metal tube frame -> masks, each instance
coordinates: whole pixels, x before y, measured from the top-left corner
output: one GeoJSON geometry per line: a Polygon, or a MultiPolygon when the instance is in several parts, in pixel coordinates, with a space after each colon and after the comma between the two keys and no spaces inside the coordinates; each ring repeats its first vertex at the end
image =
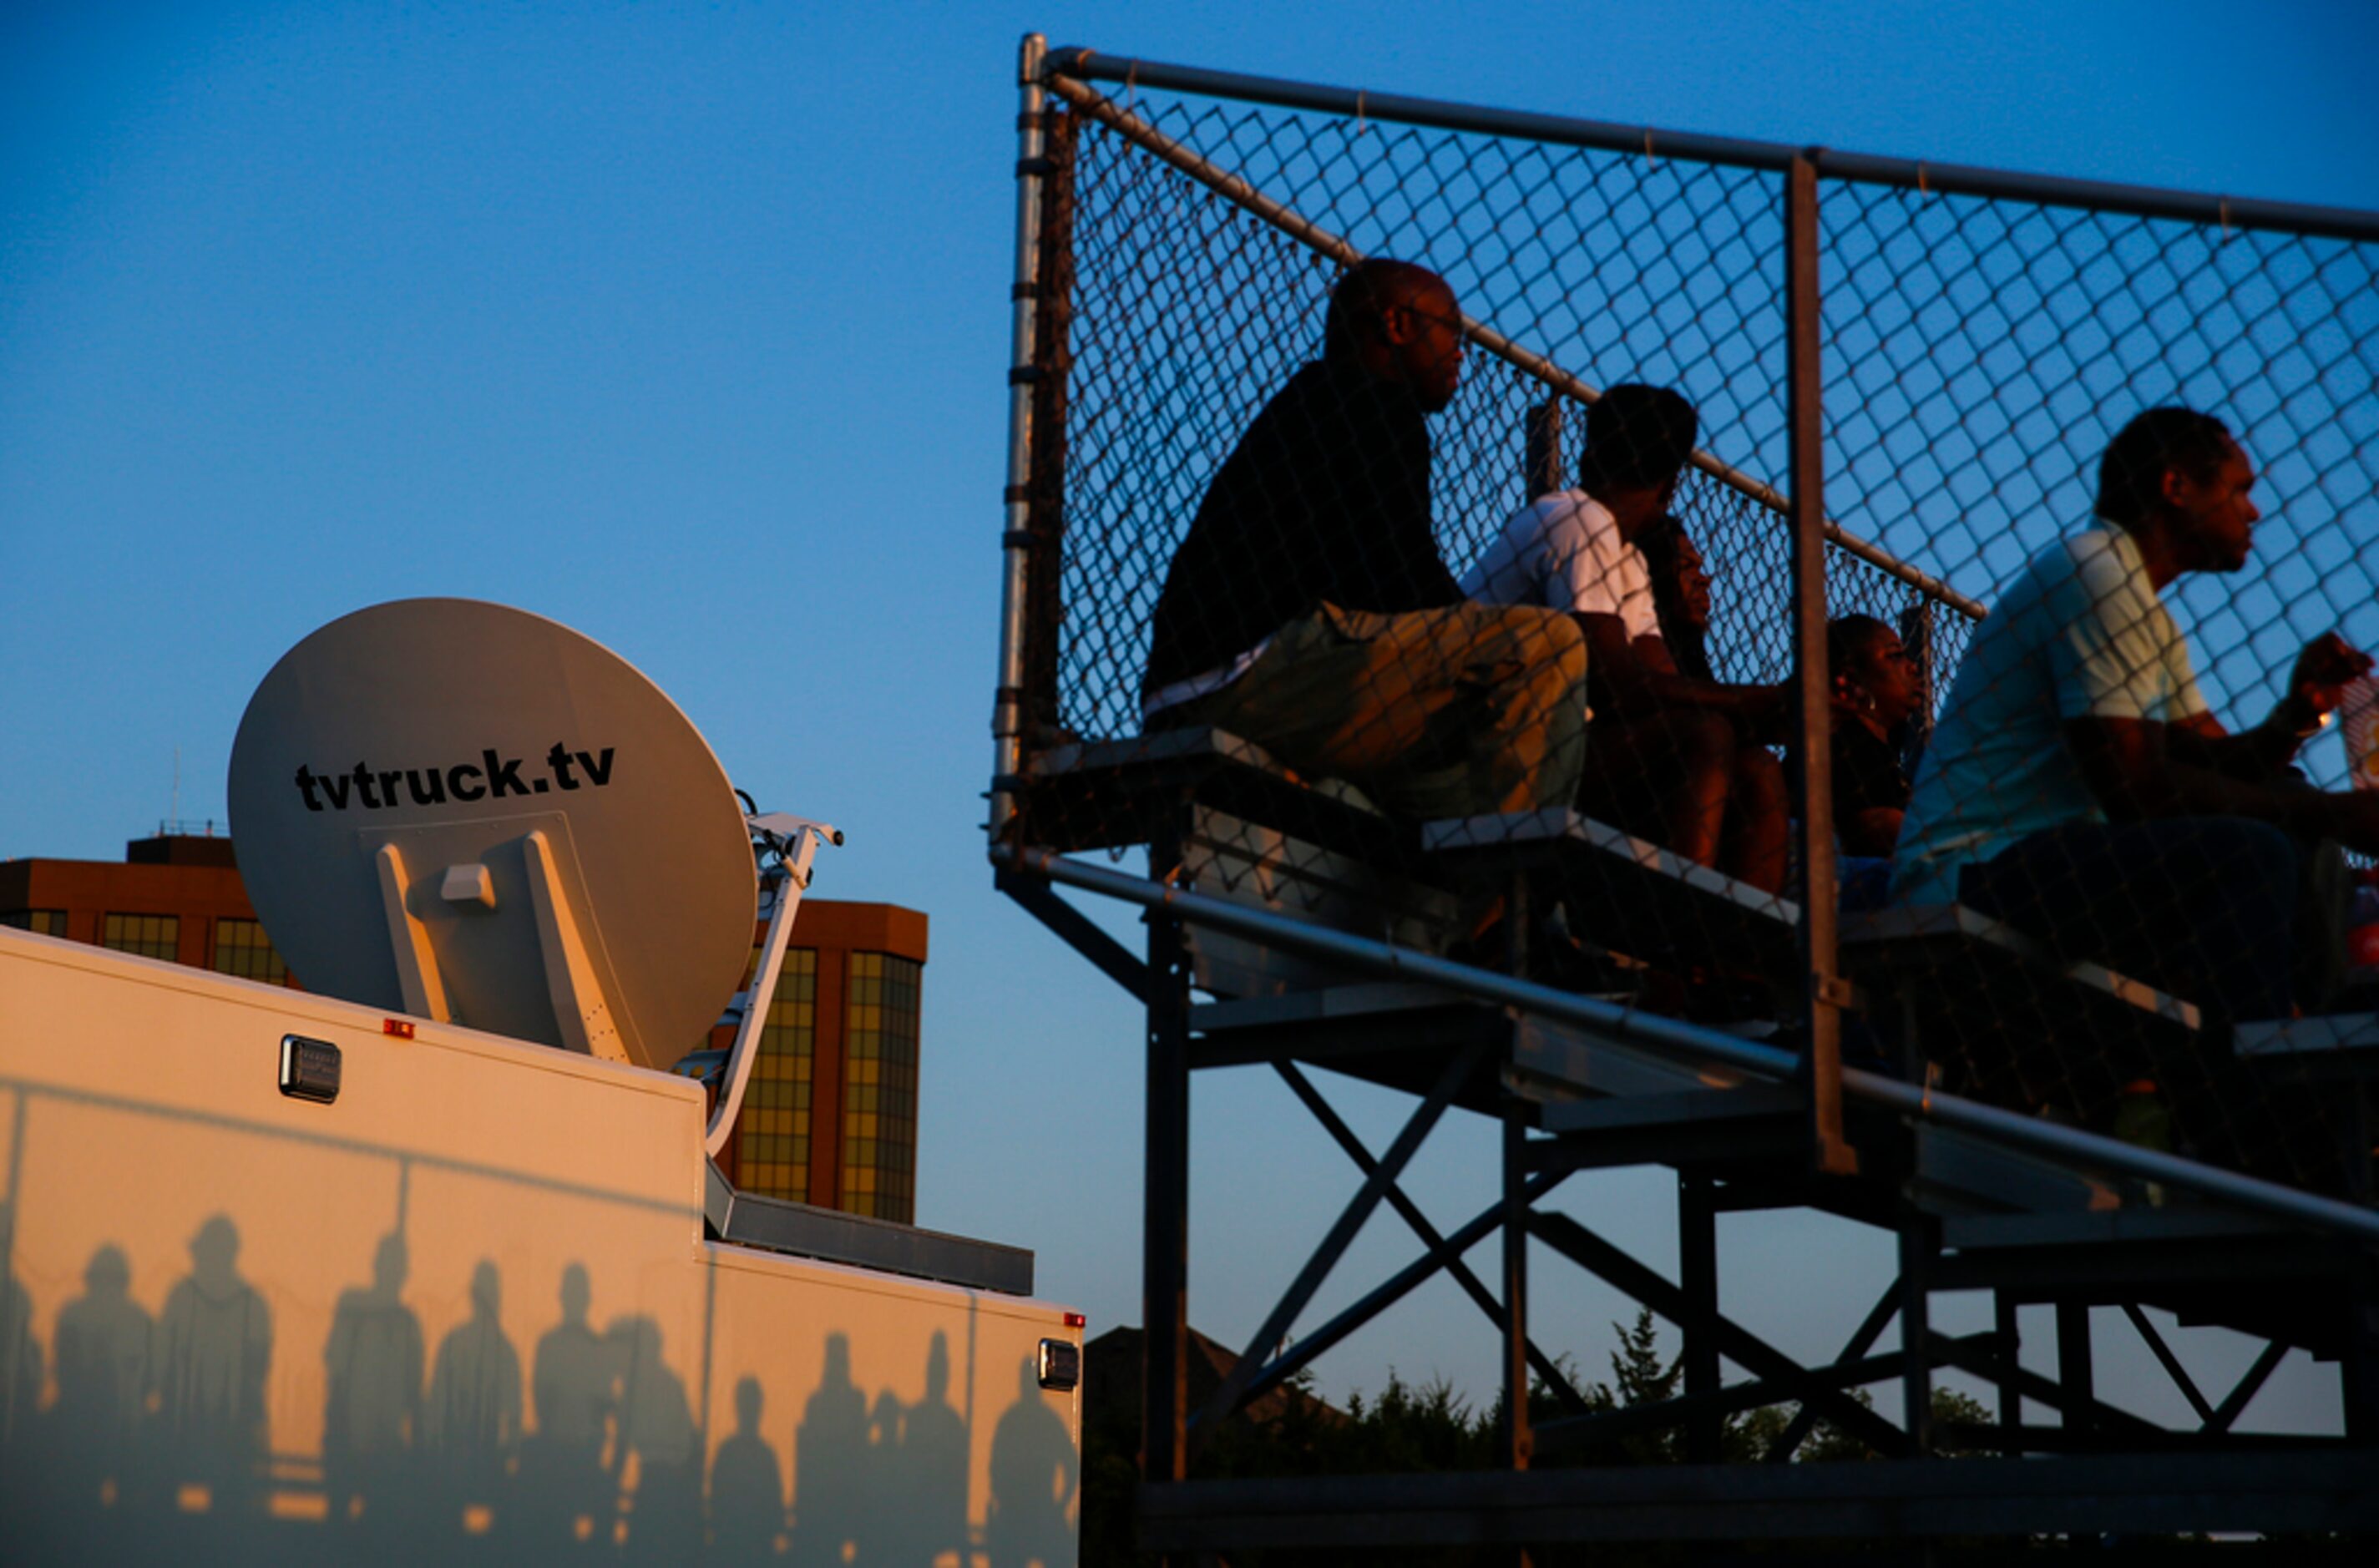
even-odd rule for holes
{"type": "Polygon", "coordinates": [[[1831,699],[1828,654],[1823,485],[1823,412],[1817,193],[1815,163],[1805,157],[1792,162],[1785,186],[1787,331],[1793,548],[1794,668],[1803,874],[1800,925],[1806,993],[1809,1122],[1814,1164],[1828,1175],[1854,1175],[1859,1164],[1844,1135],[1841,1078],[1841,1012],[1848,992],[1836,971],[1838,918],[1831,774],[1831,699]]]}
{"type": "MultiPolygon", "coordinates": [[[[1261,939],[1305,956],[1429,985],[1617,1038],[1681,1063],[1723,1067],[1781,1082],[1799,1070],[1799,1055],[1709,1029],[1459,963],[1371,937],[1310,925],[1264,910],[1067,858],[1047,850],[1002,846],[992,851],[995,864],[1042,879],[1129,902],[1188,923],[1261,939]]],[[[1915,1120],[1977,1134],[1993,1141],[2093,1169],[2180,1188],[2301,1226],[2379,1247],[2379,1212],[2058,1123],[2018,1114],[1866,1070],[1844,1067],[1842,1077],[1845,1097],[1915,1120]]]]}
{"type": "MultiPolygon", "coordinates": [[[[1142,1480],[1149,1483],[1186,1479],[1192,1453],[1188,1381],[1188,1282],[1190,1082],[1189,1007],[1190,978],[1184,922],[1159,909],[1147,921],[1146,1082],[1144,1109],[1142,1480]]],[[[1160,874],[1177,858],[1182,836],[1178,826],[1151,846],[1152,874],[1160,874]]]]}
{"type": "Polygon", "coordinates": [[[751,983],[738,998],[743,1009],[726,1065],[722,1085],[706,1130],[706,1157],[716,1161],[731,1137],[754,1067],[800,904],[809,884],[815,852],[823,842],[840,843],[840,834],[828,825],[803,822],[794,831],[789,852],[764,874],[763,886],[771,899],[769,923],[751,983]]]}
{"type": "MultiPolygon", "coordinates": [[[[1721,1389],[1721,1356],[1716,1327],[1719,1285],[1716,1214],[1709,1176],[1681,1172],[1678,1178],[1679,1285],[1688,1306],[1687,1321],[1680,1325],[1685,1393],[1688,1399],[1712,1400],[1721,1389]]],[[[1687,1459],[1694,1464],[1719,1462],[1723,1412],[1714,1405],[1686,1426],[1687,1459]]]]}
{"type": "Polygon", "coordinates": [[[1030,549],[1030,479],[1034,432],[1033,377],[1036,363],[1043,154],[1046,102],[1043,80],[1046,41],[1038,33],[1026,35],[1020,47],[1017,186],[1014,275],[1012,289],[1008,433],[997,680],[992,725],[995,747],[988,832],[996,844],[1013,814],[1013,798],[1002,783],[1020,772],[1024,728],[1024,645],[1030,549]]]}
{"type": "Polygon", "coordinates": [[[1382,121],[1778,172],[1805,156],[1821,163],[1827,178],[1909,189],[1930,195],[1962,195],[2099,210],[2238,229],[2267,229],[2357,241],[2379,240],[2379,213],[2349,209],[2255,199],[1837,151],[1517,111],[1099,54],[1090,49],[1064,48],[1047,57],[1051,76],[1133,83],[1137,86],[1382,121]]]}
{"type": "MultiPolygon", "coordinates": [[[[1506,1200],[1502,1196],[1463,1225],[1429,1244],[1421,1257],[1399,1271],[1323,1324],[1298,1340],[1250,1379],[1242,1402],[1261,1398],[1443,1269],[1449,1269],[1466,1251],[1504,1223],[1506,1200]]],[[[1545,1197],[1566,1177],[1566,1172],[1536,1172],[1528,1176],[1522,1189],[1523,1201],[1532,1204],[1545,1197]]]]}
{"type": "MultiPolygon", "coordinates": [[[[1545,1431],[1561,1447],[1682,1424],[1697,1465],[1713,1462],[1718,1423],[1743,1408],[1798,1398],[1802,1410],[1769,1459],[1786,1458],[1821,1417],[1889,1453],[1926,1453],[1932,1440],[1932,1369],[1950,1365],[1999,1385],[2000,1421],[1954,1433],[2030,1452],[2128,1453],[2213,1447],[2243,1453],[2259,1442],[2305,1445],[2311,1440],[2236,1440],[2228,1429],[2289,1346],[2275,1339],[2197,1432],[2173,1432],[2100,1401],[2089,1383],[2089,1322],[2076,1301],[2060,1301],[2060,1378],[2046,1378],[2017,1364],[2014,1298],[2000,1289],[1996,1332],[1955,1340],[1928,1328],[1932,1267],[1941,1243],[1928,1222],[1901,1224],[1901,1273],[1831,1364],[1802,1367],[1721,1315],[1710,1221],[1732,1203],[1700,1176],[1680,1182],[1680,1285],[1671,1285],[1565,1214],[1536,1212],[1565,1172],[1538,1168],[1524,1121],[1503,1120],[1503,1193],[1454,1235],[1437,1233],[1394,1183],[1452,1087],[1476,1061],[1453,1063],[1384,1159],[1371,1159],[1308,1084],[1300,1094],[1367,1177],[1348,1213],[1385,1200],[1411,1223],[1426,1251],[1320,1328],[1259,1366],[1266,1345],[1250,1345],[1225,1395],[1187,1417],[1187,1110],[1192,1065],[1185,929],[1207,924],[1530,1011],[1540,1011],[1673,1052],[1775,1078],[1792,1070],[1792,1056],[1684,1023],[1646,1016],[1359,937],[1307,928],[1273,913],[1038,851],[995,850],[1005,887],[1038,880],[1115,894],[1148,907],[1153,974],[1149,994],[1149,1250],[1147,1254],[1147,1482],[1184,1482],[1196,1447],[1232,1409],[1270,1392],[1438,1271],[1461,1271],[1461,1255],[1494,1229],[1503,1233],[1503,1302],[1469,1284],[1506,1333],[1506,1466],[1531,1469],[1538,1440],[1528,1420],[1528,1375],[1542,1353],[1528,1341],[1528,1238],[1539,1238],[1685,1330],[1690,1387],[1671,1403],[1586,1417],[1571,1391],[1548,1379],[1572,1414],[1545,1431]],[[1843,1398],[1842,1389],[1891,1375],[1904,1382],[1905,1414],[1898,1429],[1843,1398]],[[2061,1428],[2027,1428],[2019,1417],[2024,1395],[2059,1412],[2061,1428]],[[1900,1351],[1873,1357],[1869,1348],[1893,1317],[1902,1321],[1900,1351]],[[1751,1383],[1719,1385],[1720,1353],[1751,1369],[1751,1383]]],[[[2201,1184],[2174,1179],[2175,1156],[2149,1156],[2161,1178],[2234,1197],[2268,1197],[2271,1211],[2297,1217],[2349,1207],[2203,1167],[2201,1184]]],[[[1899,1082],[1851,1072],[1846,1088],[1951,1127],[2004,1115],[1948,1097],[1899,1098],[1899,1082]]],[[[2102,1167],[2140,1152],[2045,1122],[2045,1152],[2092,1150],[2102,1167]]],[[[1330,1244],[1317,1250],[1281,1307],[1294,1312],[1335,1258],[1330,1244]]],[[[2187,1397],[2194,1392],[2168,1352],[2158,1357],[2187,1397]]],[[[1302,1084],[1295,1064],[1274,1064],[1293,1089],[1302,1084]]],[[[1285,1335],[1285,1318],[1259,1332],[1259,1341],[1285,1335]]]]}
{"type": "MultiPolygon", "coordinates": [[[[1297,1065],[1290,1061],[1274,1061],[1274,1069],[1368,1179],[1380,1164],[1297,1065]]],[[[1588,1408],[1557,1364],[1523,1333],[1523,1338],[1529,1371],[1571,1415],[1583,1415],[1588,1408]]],[[[1430,1253],[1444,1248],[1445,1237],[1394,1181],[1387,1183],[1383,1197],[1430,1253]]],[[[1501,1331],[1505,1321],[1503,1306],[1457,1255],[1446,1259],[1445,1272],[1501,1331]]]]}
{"type": "Polygon", "coordinates": [[[1527,1128],[1516,1105],[1506,1105],[1501,1126],[1502,1214],[1503,1366],[1505,1403],[1503,1460],[1506,1468],[1517,1472],[1531,1468],[1535,1445],[1529,1409],[1528,1219],[1531,1209],[1528,1194],[1527,1128]]]}
{"type": "Polygon", "coordinates": [[[1457,1054],[1442,1070],[1438,1081],[1411,1115],[1385,1153],[1369,1170],[1361,1186],[1261,1326],[1247,1347],[1198,1414],[1199,1435],[1191,1445],[1191,1457],[1218,1425],[1239,1407],[1248,1385],[1264,1363],[1259,1357],[1275,1353],[1296,1321],[1452,1102],[1455,1095],[1479,1066],[1477,1050],[1457,1054]]]}
{"type": "MultiPolygon", "coordinates": [[[[1854,1363],[1866,1357],[1875,1342],[1897,1314],[1902,1299],[1902,1282],[1894,1280],[1836,1357],[1836,1365],[1854,1363]]],[[[1764,1463],[1787,1462],[1814,1429],[1822,1413],[1814,1404],[1804,1404],[1793,1418],[1763,1456],[1764,1463]]],[[[2000,1329],[1994,1340],[2000,1353],[2011,1358],[2012,1339],[2000,1329]]],[[[1903,1334],[1903,1349],[1910,1340],[1903,1334]]]]}

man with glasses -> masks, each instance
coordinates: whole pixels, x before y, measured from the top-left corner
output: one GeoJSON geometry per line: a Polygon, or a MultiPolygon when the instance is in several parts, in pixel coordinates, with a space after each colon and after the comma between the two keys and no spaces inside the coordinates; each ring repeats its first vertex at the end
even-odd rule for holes
{"type": "Polygon", "coordinates": [[[1552,611],[1469,604],[1443,561],[1431,525],[1430,417],[1449,404],[1460,381],[1464,321],[1451,289],[1432,272],[1408,263],[1371,259],[1351,268],[1331,295],[1320,359],[1301,367],[1262,410],[1214,478],[1169,570],[1155,612],[1141,704],[1150,729],[1211,725],[1262,745],[1299,773],[1350,780],[1391,811],[1423,820],[1536,809],[1569,802],[1583,754],[1585,649],[1576,626],[1552,611]]]}

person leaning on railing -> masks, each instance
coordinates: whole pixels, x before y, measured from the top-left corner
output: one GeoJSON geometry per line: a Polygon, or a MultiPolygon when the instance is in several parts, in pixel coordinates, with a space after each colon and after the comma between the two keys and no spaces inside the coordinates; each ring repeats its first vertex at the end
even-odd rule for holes
{"type": "Polygon", "coordinates": [[[1681,670],[1663,636],[1643,542],[1669,525],[1668,512],[1697,432],[1697,417],[1689,402],[1673,390],[1623,383],[1610,388],[1588,409],[1579,488],[1542,496],[1515,514],[1463,579],[1464,590],[1484,603],[1546,606],[1573,615],[1587,639],[1592,718],[1578,803],[1583,811],[1768,891],[1781,890],[1786,874],[1789,825],[1781,768],[1760,738],[1781,731],[1789,696],[1781,686],[1730,685],[1681,670]]]}
{"type": "Polygon", "coordinates": [[[2186,643],[2162,601],[2164,589],[2185,573],[2241,571],[2257,518],[2250,459],[2218,419],[2181,407],[2159,407],[2140,414],[2114,439],[2102,460],[2095,525],[2052,545],[2027,564],[1975,633],[1920,771],[1902,833],[1894,893],[1911,904],[1961,902],[2037,934],[2068,956],[2094,958],[2235,1019],[2286,1018],[2299,1003],[2298,959],[2329,939],[2306,879],[2321,840],[2379,852],[2379,793],[2326,792],[2305,787],[2289,765],[2337,701],[2340,685],[2373,665],[2333,633],[2313,641],[2296,659],[2286,695],[2261,726],[2233,736],[2213,717],[2196,683],[2186,643]]]}
{"type": "Polygon", "coordinates": [[[1151,730],[1210,724],[1263,746],[1300,773],[1351,780],[1390,811],[1425,820],[1565,805],[1576,789],[1582,750],[1586,651],[1575,625],[1552,612],[1467,603],[1439,553],[1431,524],[1428,417],[1448,405],[1459,382],[1463,318],[1449,286],[1410,263],[1370,259],[1349,270],[1330,298],[1322,359],[1300,368],[1262,410],[1214,477],[1170,567],[1155,611],[1141,706],[1151,730]]]}

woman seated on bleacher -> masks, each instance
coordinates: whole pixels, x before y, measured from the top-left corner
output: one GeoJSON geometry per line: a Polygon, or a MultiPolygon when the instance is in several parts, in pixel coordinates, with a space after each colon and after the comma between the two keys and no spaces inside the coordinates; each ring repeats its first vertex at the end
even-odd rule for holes
{"type": "Polygon", "coordinates": [[[1843,853],[1855,857],[1889,858],[1893,851],[1910,796],[1911,781],[1904,761],[1904,732],[1924,701],[1922,680],[1914,659],[1892,627],[1875,617],[1854,614],[1834,619],[1828,627],[1828,650],[1832,689],[1831,742],[1833,820],[1843,853]]]}
{"type": "MultiPolygon", "coordinates": [[[[1879,909],[1890,903],[1891,860],[1912,790],[1905,746],[1906,730],[1925,701],[1921,673],[1899,634],[1887,623],[1871,616],[1854,614],[1836,618],[1828,626],[1828,655],[1831,686],[1830,737],[1833,824],[1840,852],[1837,867],[1840,907],[1848,911],[1879,909]]],[[[1788,763],[1787,777],[1795,782],[1796,806],[1799,769],[1788,763]]]]}

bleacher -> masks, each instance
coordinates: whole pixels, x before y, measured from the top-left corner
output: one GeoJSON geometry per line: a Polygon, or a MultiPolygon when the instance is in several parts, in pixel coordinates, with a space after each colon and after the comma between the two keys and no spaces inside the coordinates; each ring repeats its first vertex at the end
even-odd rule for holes
{"type": "MultiPolygon", "coordinates": [[[[1017,413],[992,848],[1004,887],[1149,1007],[1149,1300],[1180,1297],[1189,1074],[1268,1065],[1347,1149],[1361,1182],[1346,1212],[1243,1356],[1244,1373],[1196,1413],[1172,1395],[1181,1322],[1151,1324],[1143,1540],[1165,1548],[1437,1538],[1384,1535],[1378,1506],[1191,1477],[1202,1429],[1293,1374],[1436,1270],[1453,1267],[1504,1335],[1514,1409],[1534,1377],[1564,1414],[1506,1434],[1512,1470],[1666,1420],[1709,1463],[1725,1414],[1792,1403],[1890,1455],[1925,1456],[1939,1437],[2005,1457],[1942,1487],[2004,1499],[2004,1534],[2073,1527],[2055,1497],[2094,1486],[2110,1530],[2379,1526],[2379,1502],[2348,1485],[2379,1441],[2379,1281],[2373,1280],[2369,1093],[2379,1018],[2313,1018],[2230,1030],[2183,999],[1958,904],[1832,915],[1736,881],[1571,807],[1431,823],[1395,819],[1346,781],[1301,776],[1261,746],[1213,726],[1141,731],[1137,685],[1156,586],[1204,484],[1260,399],[1308,352],[1333,271],[1358,251],[1430,258],[1469,303],[1472,371],[1437,430],[1436,503],[1444,553],[1458,565],[1491,524],[1575,464],[1576,422],[1603,361],[1627,369],[1693,327],[1642,287],[1655,261],[1721,271],[1796,188],[1792,151],[1736,147],[1714,163],[1645,163],[1608,128],[1228,78],[1028,47],[1017,413]],[[1724,1316],[1718,1295],[1716,1213],[1809,1207],[1892,1234],[1902,1275],[1827,1365],[1801,1365],[1724,1316]],[[1587,1414],[1527,1333],[1527,1236],[1647,1303],[1684,1333],[1686,1387],[1670,1409],[1587,1414]],[[1669,1281],[1547,1200],[1568,1174],[1622,1164],[1671,1167],[1679,1180],[1680,1278],[1669,1281]],[[1396,1176],[1446,1113],[1491,1116],[1505,1128],[1503,1201],[1444,1232],[1414,1211],[1396,1176]],[[1561,189],[1575,166],[1578,189],[1665,235],[1657,254],[1596,229],[1574,236],[1630,319],[1592,315],[1518,270],[1555,221],[1528,190],[1561,189]],[[1337,1319],[1278,1345],[1361,1223],[1385,1202],[1413,1225],[1423,1254],[1337,1319]],[[2163,1427],[2105,1398],[2094,1377],[2092,1307],[2119,1307],[2200,1418],[2163,1427]],[[2246,1439],[2238,1420],[2289,1349],[2337,1367],[2344,1429],[2246,1439]],[[1413,1120],[1384,1153],[1364,1150],[1314,1091],[1316,1067],[1415,1095],[1413,1120]],[[1408,188],[1487,156],[1543,161],[1541,185],[1428,221],[1408,188]],[[2245,1377],[2209,1395],[2146,1315],[2153,1309],[2262,1343],[2245,1377]],[[1931,1378],[1946,1367],[1998,1390],[1998,1423],[1946,1435],[1931,1430],[1931,1378]],[[1148,911],[1148,951],[1129,954],[1056,895],[1063,887],[1126,899],[1148,911]],[[1955,1338],[1930,1332],[1927,1301],[1939,1291],[1990,1292],[1995,1330],[1955,1338]],[[2017,1309],[2055,1305],[2055,1375],[2022,1357],[2017,1309]],[[1501,1299],[1458,1264],[1461,1250],[1502,1232],[1501,1299]],[[2188,1462],[2073,1470],[2073,1488],[2040,1479],[2039,1465],[2150,1453],[2188,1462]],[[2278,1443],[2302,1462],[2286,1485],[2243,1478],[2278,1443]],[[2160,1128],[2138,1126],[2141,1083],[2168,1086],[2160,1128]],[[1895,1380],[1902,1396],[1871,1411],[1845,1391],[1895,1380]],[[2303,1159],[2239,1170],[2291,1138],[2303,1159]],[[1667,227],[1659,200],[1692,205],[1691,222],[1667,227]],[[1895,1318],[1902,1349],[1873,1351],[1895,1318]]],[[[1710,434],[1676,506],[1727,578],[1710,644],[1722,678],[1777,681],[1794,672],[1798,595],[1898,619],[1916,639],[1938,702],[1988,595],[1975,570],[2007,552],[1981,538],[1974,561],[1905,560],[1842,518],[1791,509],[1772,359],[1705,332],[1704,361],[1681,360],[1710,434]],[[1796,526],[1822,565],[1787,571],[1796,526]]],[[[1932,1534],[1972,1513],[1871,1505],[1815,1477],[1791,1495],[1711,1478],[1702,1534],[1932,1534]]],[[[1563,1513],[1561,1470],[1530,1486],[1431,1491],[1430,1520],[1461,1538],[1623,1535],[1672,1516],[1649,1491],[1633,1525],[1563,1513]]],[[[1827,199],[1879,225],[1878,190],[1926,186],[1870,159],[1827,199]]],[[[1918,510],[1855,444],[1838,455],[1856,501],[1918,510]]],[[[1787,301],[1746,298],[1730,278],[1714,296],[1744,331],[1796,326],[1787,301]]],[[[1831,887],[1832,841],[1798,831],[1804,886],[1831,887]]],[[[1829,258],[1864,287],[1871,255],[1829,258]]],[[[1893,332],[1921,325],[1865,300],[1893,332]]],[[[1828,404],[1834,443],[1859,433],[1828,404]]]]}

